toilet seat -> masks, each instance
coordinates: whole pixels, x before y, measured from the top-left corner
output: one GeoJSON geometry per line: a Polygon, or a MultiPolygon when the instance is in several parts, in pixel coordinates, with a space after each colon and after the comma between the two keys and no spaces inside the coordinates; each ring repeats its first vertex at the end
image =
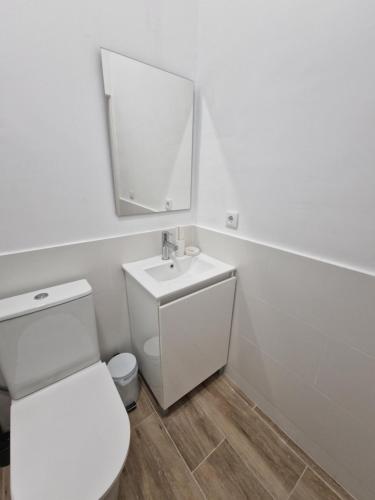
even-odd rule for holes
{"type": "Polygon", "coordinates": [[[130,426],[128,416],[105,363],[98,362],[93,365],[51,385],[19,400],[11,402],[11,488],[13,500],[97,500],[107,493],[120,473],[125,462],[130,442],[130,426]]]}

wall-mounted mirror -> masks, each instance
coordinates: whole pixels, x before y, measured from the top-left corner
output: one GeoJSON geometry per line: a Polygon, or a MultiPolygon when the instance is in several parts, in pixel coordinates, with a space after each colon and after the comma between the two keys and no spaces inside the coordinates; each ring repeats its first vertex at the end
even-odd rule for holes
{"type": "Polygon", "coordinates": [[[109,130],[117,214],[122,215],[133,215],[186,209],[190,208],[193,123],[193,108],[194,86],[193,81],[102,48],[101,52],[104,82],[104,90],[107,98],[109,130]]]}

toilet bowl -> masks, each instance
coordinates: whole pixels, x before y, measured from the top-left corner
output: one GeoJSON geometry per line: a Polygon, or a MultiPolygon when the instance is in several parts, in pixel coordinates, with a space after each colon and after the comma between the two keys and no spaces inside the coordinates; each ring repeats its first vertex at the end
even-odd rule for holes
{"type": "Polygon", "coordinates": [[[83,500],[106,498],[122,469],[126,458],[130,439],[130,427],[128,417],[105,363],[99,362],[50,386],[17,401],[13,401],[11,407],[11,484],[12,498],[34,500],[83,500]]]}
{"type": "Polygon", "coordinates": [[[120,474],[127,456],[130,440],[130,424],[126,411],[106,365],[100,360],[91,288],[86,280],[80,281],[0,300],[0,366],[12,397],[11,412],[11,494],[13,500],[117,500],[120,474]],[[44,299],[34,298],[42,294],[44,299]]]}

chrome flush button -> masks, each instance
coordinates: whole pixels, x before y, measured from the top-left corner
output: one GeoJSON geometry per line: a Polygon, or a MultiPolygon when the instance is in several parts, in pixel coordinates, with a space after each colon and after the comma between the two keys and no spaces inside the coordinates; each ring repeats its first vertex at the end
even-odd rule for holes
{"type": "Polygon", "coordinates": [[[34,296],[34,300],[39,300],[46,299],[48,297],[48,293],[44,292],[43,292],[41,293],[40,293],[34,296]]]}

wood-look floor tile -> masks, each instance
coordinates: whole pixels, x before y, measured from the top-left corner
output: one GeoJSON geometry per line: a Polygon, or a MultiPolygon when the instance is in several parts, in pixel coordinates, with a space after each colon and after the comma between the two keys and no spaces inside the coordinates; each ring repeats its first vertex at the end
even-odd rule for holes
{"type": "Polygon", "coordinates": [[[162,418],[162,420],[173,440],[191,470],[194,470],[214,449],[223,439],[224,435],[217,428],[213,422],[202,409],[200,405],[196,404],[194,399],[189,395],[171,408],[170,412],[162,418]]]}
{"type": "Polygon", "coordinates": [[[157,401],[155,397],[149,388],[147,384],[141,376],[142,383],[146,393],[148,399],[153,409],[161,416],[162,414],[162,410],[157,401]]]}
{"type": "Polygon", "coordinates": [[[154,410],[148,397],[146,390],[145,384],[141,380],[140,386],[140,390],[139,397],[137,403],[137,408],[129,413],[129,417],[132,429],[152,414],[154,410]]]}
{"type": "Polygon", "coordinates": [[[340,500],[340,497],[329,488],[311,469],[307,468],[290,498],[290,500],[340,500]]]}
{"type": "Polygon", "coordinates": [[[205,385],[205,389],[195,393],[194,397],[206,413],[226,436],[230,444],[248,467],[271,494],[278,499],[286,499],[304,470],[305,465],[301,460],[277,434],[271,431],[268,425],[253,411],[248,403],[233,390],[233,394],[228,391],[226,382],[219,379],[205,385]]]}
{"type": "Polygon", "coordinates": [[[225,500],[229,499],[238,500],[246,499],[257,500],[272,500],[271,496],[264,488],[256,478],[247,468],[226,440],[197,468],[194,474],[207,498],[214,500],[225,500]]]}
{"type": "Polygon", "coordinates": [[[5,468],[0,468],[0,500],[10,500],[11,496],[10,495],[10,467],[3,467],[5,468]]]}
{"type": "Polygon", "coordinates": [[[334,479],[309,457],[308,456],[309,460],[308,464],[313,471],[324,481],[331,487],[340,498],[340,500],[354,500],[354,497],[347,492],[341,485],[337,483],[334,479]]]}
{"type": "Polygon", "coordinates": [[[326,472],[309,456],[276,424],[258,407],[256,407],[255,410],[267,423],[288,445],[301,459],[307,466],[311,469],[325,482],[331,487],[340,498],[342,500],[354,500],[354,498],[326,472]]]}
{"type": "Polygon", "coordinates": [[[164,499],[185,500],[202,499],[202,494],[183,460],[178,453],[173,443],[166,432],[158,416],[154,413],[142,422],[133,430],[129,455],[121,478],[120,499],[125,500],[139,499],[156,500],[164,499]]]}
{"type": "Polygon", "coordinates": [[[227,383],[233,390],[253,408],[256,406],[254,402],[230,379],[225,375],[219,375],[218,378],[222,377],[223,382],[227,383]]]}
{"type": "MultiPolygon", "coordinates": [[[[229,379],[224,375],[219,375],[215,374],[203,383],[201,387],[213,387],[220,396],[226,400],[232,405],[238,404],[239,399],[243,405],[245,403],[247,408],[254,408],[255,404],[229,379]]],[[[196,389],[199,390],[199,387],[196,389]]]]}

